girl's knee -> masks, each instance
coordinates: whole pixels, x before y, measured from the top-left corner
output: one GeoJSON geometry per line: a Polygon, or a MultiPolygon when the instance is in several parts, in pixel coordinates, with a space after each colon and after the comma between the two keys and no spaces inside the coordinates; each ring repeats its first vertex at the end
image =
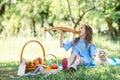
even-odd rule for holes
{"type": "Polygon", "coordinates": [[[75,51],[73,51],[74,56],[75,55],[77,55],[79,54],[75,51]]]}

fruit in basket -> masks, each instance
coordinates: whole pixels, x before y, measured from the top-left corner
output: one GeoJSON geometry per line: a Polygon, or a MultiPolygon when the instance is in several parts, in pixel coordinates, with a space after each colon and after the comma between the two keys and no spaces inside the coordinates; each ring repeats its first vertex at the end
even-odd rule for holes
{"type": "Polygon", "coordinates": [[[46,66],[46,70],[51,70],[52,68],[52,66],[46,66]]]}
{"type": "Polygon", "coordinates": [[[34,65],[37,65],[42,63],[42,59],[39,57],[34,60],[33,61],[34,65]]]}
{"type": "Polygon", "coordinates": [[[33,62],[31,62],[31,66],[34,66],[36,64],[33,62]]]}
{"type": "Polygon", "coordinates": [[[50,67],[52,67],[52,69],[58,69],[58,65],[56,64],[54,64],[50,67]]]}
{"type": "Polygon", "coordinates": [[[27,64],[25,65],[29,66],[33,63],[30,61],[29,61],[25,63],[27,64]]]}

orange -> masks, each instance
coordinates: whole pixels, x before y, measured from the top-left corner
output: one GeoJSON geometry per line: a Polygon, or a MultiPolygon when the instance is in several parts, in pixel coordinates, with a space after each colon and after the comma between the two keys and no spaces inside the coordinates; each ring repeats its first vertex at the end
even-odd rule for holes
{"type": "Polygon", "coordinates": [[[47,71],[48,70],[51,70],[53,68],[50,66],[46,66],[47,71]]]}

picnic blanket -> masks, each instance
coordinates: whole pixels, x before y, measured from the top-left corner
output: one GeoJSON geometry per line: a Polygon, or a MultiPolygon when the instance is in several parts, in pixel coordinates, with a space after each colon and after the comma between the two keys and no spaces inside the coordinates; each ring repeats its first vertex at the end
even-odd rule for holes
{"type": "Polygon", "coordinates": [[[54,74],[61,71],[62,69],[62,65],[60,63],[58,66],[58,69],[53,69],[49,70],[45,69],[43,65],[40,65],[36,70],[25,73],[25,68],[23,68],[27,66],[22,66],[21,69],[18,70],[18,76],[21,77],[31,76],[35,75],[39,75],[40,74],[44,76],[45,77],[50,76],[48,75],[54,74]],[[21,70],[21,71],[20,72],[20,70],[21,70]],[[21,75],[21,73],[22,73],[22,74],[21,75]]]}
{"type": "MultiPolygon", "coordinates": [[[[21,77],[29,76],[42,74],[45,78],[46,77],[52,74],[57,74],[55,73],[62,71],[60,70],[64,70],[62,68],[62,64],[59,64],[58,67],[58,69],[48,70],[44,69],[42,65],[37,68],[36,70],[31,72],[25,73],[22,75],[18,75],[21,77]]],[[[120,59],[118,58],[109,58],[116,64],[111,66],[120,66],[120,59]]],[[[90,68],[95,67],[97,66],[95,62],[93,61],[91,61],[93,62],[88,65],[84,67],[86,67],[90,68]]],[[[21,70],[24,72],[25,70],[21,70]]],[[[23,67],[21,68],[23,69],[23,67]]],[[[24,67],[25,67],[25,66],[24,65],[24,67]]],[[[18,71],[19,73],[19,70],[18,71]]],[[[20,71],[20,73],[21,73],[21,72],[20,71]]]]}
{"type": "Polygon", "coordinates": [[[115,66],[120,66],[120,59],[118,58],[111,58],[115,64],[115,66]]]}
{"type": "MultiPolygon", "coordinates": [[[[120,59],[118,58],[117,58],[111,57],[113,58],[110,58],[114,63],[115,64],[111,66],[120,66],[120,59]]],[[[91,62],[88,66],[87,64],[87,67],[95,67],[97,65],[94,61],[93,59],[92,64],[91,62]]]]}

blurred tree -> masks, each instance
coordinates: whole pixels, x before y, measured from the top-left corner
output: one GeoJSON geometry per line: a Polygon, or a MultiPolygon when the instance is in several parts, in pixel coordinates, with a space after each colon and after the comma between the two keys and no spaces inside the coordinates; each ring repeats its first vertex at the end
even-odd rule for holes
{"type": "Polygon", "coordinates": [[[118,32],[117,37],[119,35],[120,37],[120,0],[119,1],[119,2],[117,6],[116,6],[114,11],[116,12],[113,14],[112,13],[113,19],[117,24],[118,26],[118,32]]]}
{"type": "Polygon", "coordinates": [[[119,28],[120,23],[119,25],[120,21],[119,22],[120,18],[120,0],[109,0],[105,1],[107,0],[104,0],[97,2],[97,8],[103,12],[106,18],[107,26],[108,24],[108,30],[110,31],[108,31],[110,35],[112,40],[114,40],[120,35],[119,32],[120,26],[119,28]],[[118,28],[114,27],[113,24],[114,22],[118,24],[118,28]]]}
{"type": "MultiPolygon", "coordinates": [[[[48,11],[49,6],[49,2],[51,1],[47,0],[45,1],[43,0],[39,1],[35,0],[36,1],[30,0],[19,0],[21,1],[15,0],[4,0],[6,1],[2,1],[2,3],[5,2],[6,4],[6,10],[4,14],[4,20],[2,21],[3,27],[4,25],[6,30],[12,29],[9,31],[11,31],[11,35],[15,33],[19,33],[19,32],[23,26],[23,29],[27,28],[31,29],[31,32],[32,36],[37,36],[36,25],[36,24],[41,22],[41,27],[45,26],[43,25],[44,23],[44,19],[48,17],[49,9],[48,11]],[[9,22],[9,27],[8,25],[9,22]]],[[[1,13],[2,15],[2,10],[1,13]]]]}
{"type": "Polygon", "coordinates": [[[78,4],[76,6],[77,7],[77,14],[75,14],[74,10],[71,9],[71,7],[73,7],[73,6],[71,6],[70,2],[72,3],[72,1],[67,0],[67,3],[68,3],[69,12],[71,20],[73,22],[74,25],[74,30],[82,19],[83,17],[88,12],[92,10],[95,9],[94,0],[85,0],[85,1],[82,1],[82,0],[76,0],[75,4],[74,4],[75,5],[75,4],[78,4]],[[76,15],[78,15],[76,16],[76,15]],[[74,15],[73,15],[74,14],[74,15]],[[74,16],[75,15],[75,16],[74,16]]]}
{"type": "Polygon", "coordinates": [[[19,11],[16,10],[16,4],[17,4],[15,0],[14,1],[10,0],[5,0],[1,1],[1,5],[3,2],[5,5],[5,10],[3,15],[2,16],[3,19],[2,19],[1,23],[4,28],[4,34],[7,36],[11,35],[18,34],[20,30],[20,25],[19,27],[20,21],[20,17],[22,16],[19,16],[19,11]]]}
{"type": "Polygon", "coordinates": [[[4,27],[1,23],[3,19],[3,15],[5,12],[5,2],[0,1],[0,35],[3,31],[4,27]]]}
{"type": "Polygon", "coordinates": [[[120,0],[100,0],[102,1],[94,0],[58,0],[52,1],[54,0],[0,0],[0,33],[4,31],[4,35],[18,35],[21,31],[21,34],[25,34],[34,36],[38,36],[38,34],[42,35],[42,29],[45,27],[52,27],[61,25],[64,26],[71,26],[75,28],[76,28],[79,23],[83,20],[86,22],[86,21],[98,28],[102,28],[98,26],[104,25],[105,19],[109,27],[107,27],[109,31],[108,31],[111,36],[112,39],[114,39],[118,36],[120,35],[120,0]],[[114,27],[114,23],[116,23],[117,24],[114,27]],[[116,27],[116,26],[117,25],[119,26],[116,27]]]}

